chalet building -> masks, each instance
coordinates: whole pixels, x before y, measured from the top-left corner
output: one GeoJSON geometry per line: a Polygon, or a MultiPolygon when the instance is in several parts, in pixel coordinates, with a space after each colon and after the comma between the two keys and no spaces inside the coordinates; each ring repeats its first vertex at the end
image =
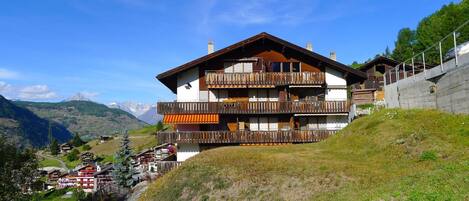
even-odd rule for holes
{"type": "Polygon", "coordinates": [[[60,189],[65,188],[69,188],[76,187],[78,183],[77,180],[77,175],[73,173],[67,173],[65,174],[64,174],[59,178],[57,182],[59,190],[60,189]]]}
{"type": "Polygon", "coordinates": [[[93,191],[95,192],[99,191],[110,192],[114,192],[119,188],[113,178],[112,171],[113,173],[114,168],[112,164],[107,164],[109,165],[104,166],[101,170],[93,174],[94,178],[94,187],[93,191]]]}
{"type": "MultiPolygon", "coordinates": [[[[423,64],[416,62],[413,63],[414,68],[412,68],[412,64],[408,63],[404,65],[397,61],[383,56],[379,56],[374,59],[366,63],[357,69],[365,73],[366,73],[366,79],[361,82],[357,83],[352,86],[352,103],[357,105],[374,103],[376,101],[384,101],[384,86],[385,82],[390,83],[396,81],[396,77],[401,77],[411,76],[418,73],[423,72],[423,64]],[[389,71],[393,69],[398,66],[400,71],[399,74],[392,73],[388,73],[386,77],[384,77],[384,73],[389,71]]],[[[435,66],[433,65],[427,65],[428,66],[435,66]]]]}
{"type": "Polygon", "coordinates": [[[62,173],[61,174],[60,170],[53,170],[47,173],[48,178],[48,182],[50,183],[54,183],[57,182],[60,177],[62,173]]]}
{"type": "Polygon", "coordinates": [[[77,171],[76,182],[76,187],[83,189],[86,192],[92,192],[94,188],[94,173],[95,173],[99,171],[97,166],[89,164],[80,168],[77,171]]]}
{"type": "Polygon", "coordinates": [[[94,154],[91,152],[86,151],[88,152],[84,152],[80,154],[80,160],[81,160],[83,164],[89,164],[94,163],[94,154]]]}
{"type": "Polygon", "coordinates": [[[71,144],[67,143],[64,143],[59,146],[60,150],[60,153],[64,153],[62,154],[69,153],[73,148],[73,146],[71,144]]]}
{"type": "Polygon", "coordinates": [[[209,43],[209,54],[158,75],[156,78],[176,94],[176,100],[172,102],[161,102],[157,104],[158,113],[164,115],[163,122],[174,126],[174,131],[157,133],[158,141],[164,143],[178,143],[177,160],[181,162],[205,149],[226,145],[296,143],[304,143],[320,141],[349,124],[350,103],[347,97],[347,86],[366,80],[366,74],[336,61],[335,53],[331,53],[331,59],[313,52],[310,48],[306,49],[266,33],[261,33],[247,39],[217,51],[213,52],[213,43],[209,43]]]}

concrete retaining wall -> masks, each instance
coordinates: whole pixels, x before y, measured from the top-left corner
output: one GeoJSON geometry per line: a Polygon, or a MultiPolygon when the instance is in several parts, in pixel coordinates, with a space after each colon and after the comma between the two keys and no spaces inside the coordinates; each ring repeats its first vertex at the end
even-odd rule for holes
{"type": "Polygon", "coordinates": [[[414,108],[436,108],[445,111],[455,113],[464,113],[469,114],[469,54],[461,58],[459,67],[454,67],[454,61],[450,61],[444,64],[444,68],[443,69],[438,66],[429,70],[425,73],[418,74],[414,77],[410,77],[389,85],[385,86],[385,99],[387,107],[394,108],[398,107],[407,109],[414,108]]]}

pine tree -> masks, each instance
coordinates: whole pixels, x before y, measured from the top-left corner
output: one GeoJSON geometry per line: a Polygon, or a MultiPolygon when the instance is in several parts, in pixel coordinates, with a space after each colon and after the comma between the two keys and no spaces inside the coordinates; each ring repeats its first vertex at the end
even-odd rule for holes
{"type": "Polygon", "coordinates": [[[156,125],[156,131],[163,131],[167,129],[164,124],[160,121],[158,121],[156,125]]]}
{"type": "Polygon", "coordinates": [[[56,139],[52,137],[51,143],[49,147],[50,151],[52,155],[57,155],[59,152],[59,147],[58,143],[56,139]]]}
{"type": "Polygon", "coordinates": [[[130,140],[129,140],[127,131],[126,131],[122,139],[121,145],[121,149],[116,153],[114,161],[114,168],[113,175],[114,179],[118,185],[125,188],[129,188],[133,186],[134,182],[133,178],[131,177],[135,174],[135,170],[133,168],[131,159],[132,155],[132,152],[130,148],[130,140]]]}
{"type": "Polygon", "coordinates": [[[78,147],[84,144],[84,142],[80,137],[77,132],[76,134],[75,132],[75,134],[71,142],[73,146],[78,147]]]}

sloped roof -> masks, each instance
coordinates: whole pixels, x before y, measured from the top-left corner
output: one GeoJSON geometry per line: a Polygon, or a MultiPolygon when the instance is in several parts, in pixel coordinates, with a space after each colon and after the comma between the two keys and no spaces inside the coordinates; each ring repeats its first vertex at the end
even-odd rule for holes
{"type": "Polygon", "coordinates": [[[355,76],[359,79],[366,79],[366,74],[358,70],[351,68],[348,66],[328,58],[299,46],[284,40],[272,35],[264,32],[258,34],[234,44],[199,58],[191,61],[182,65],[171,69],[156,76],[156,78],[175,92],[169,84],[170,80],[175,81],[171,79],[167,79],[179,73],[197,66],[205,62],[223,55],[244,46],[255,42],[263,39],[267,39],[276,43],[280,44],[297,52],[301,53],[314,59],[322,62],[326,64],[330,67],[343,72],[349,73],[349,75],[355,76]]]}
{"type": "Polygon", "coordinates": [[[379,56],[359,67],[358,70],[363,71],[365,71],[377,64],[386,64],[390,66],[395,66],[399,64],[399,62],[390,58],[382,56],[379,56]]]}

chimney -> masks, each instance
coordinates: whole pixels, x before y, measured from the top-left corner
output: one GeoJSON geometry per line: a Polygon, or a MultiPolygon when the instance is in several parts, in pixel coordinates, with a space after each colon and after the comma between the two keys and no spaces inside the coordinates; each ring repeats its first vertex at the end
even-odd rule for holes
{"type": "Polygon", "coordinates": [[[313,51],[313,47],[311,42],[308,42],[306,45],[306,49],[310,51],[313,51]]]}
{"type": "Polygon", "coordinates": [[[328,57],[332,60],[337,61],[337,56],[335,51],[331,51],[333,52],[330,52],[330,57],[328,57]]]}
{"type": "Polygon", "coordinates": [[[210,54],[214,52],[214,44],[212,40],[209,40],[208,43],[208,54],[210,54]]]}

